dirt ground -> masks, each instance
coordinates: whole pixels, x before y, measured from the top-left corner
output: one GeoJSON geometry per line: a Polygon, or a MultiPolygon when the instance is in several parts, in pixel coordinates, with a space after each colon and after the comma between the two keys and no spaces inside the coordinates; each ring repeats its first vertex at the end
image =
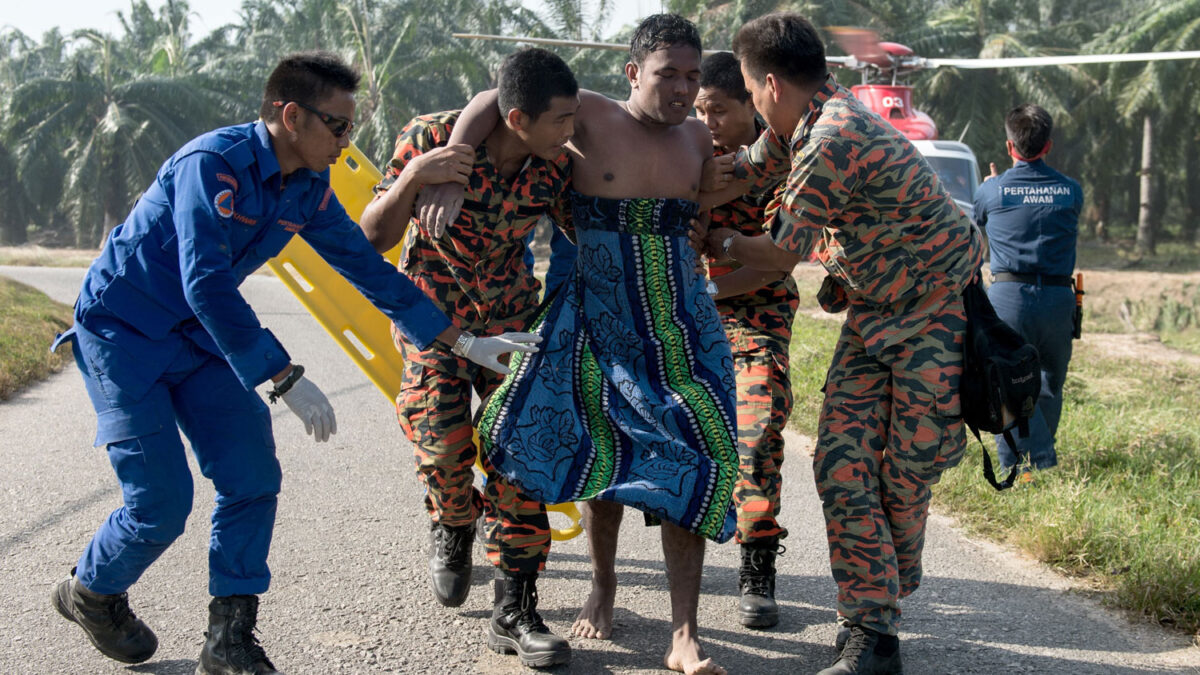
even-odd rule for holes
{"type": "MultiPolygon", "coordinates": [[[[1164,307],[1170,305],[1178,308],[1172,316],[1178,320],[1190,322],[1183,330],[1200,331],[1195,307],[1200,294],[1200,272],[1167,273],[1162,272],[1098,270],[1080,270],[1084,276],[1086,320],[1083,341],[1110,358],[1141,358],[1162,364],[1182,362],[1200,364],[1200,356],[1165,345],[1155,333],[1145,328],[1155,323],[1164,307]]],[[[793,275],[801,289],[801,311],[811,318],[841,321],[843,314],[829,314],[820,309],[813,296],[825,275],[824,269],[818,264],[802,264],[797,267],[793,275]]]]}

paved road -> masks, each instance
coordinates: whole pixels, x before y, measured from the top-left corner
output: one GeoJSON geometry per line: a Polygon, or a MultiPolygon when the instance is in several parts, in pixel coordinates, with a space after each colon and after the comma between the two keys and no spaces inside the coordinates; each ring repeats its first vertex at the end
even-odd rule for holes
{"type": "MultiPolygon", "coordinates": [[[[261,317],[330,396],[339,417],[339,432],[330,444],[314,445],[285,407],[276,411],[276,435],[285,478],[271,560],[275,580],[260,609],[261,639],[279,667],[290,673],[524,673],[514,658],[492,654],[483,644],[492,597],[488,574],[478,548],[475,585],[465,606],[451,611],[435,605],[427,589],[424,544],[427,528],[408,443],[402,438],[391,407],[275,279],[255,275],[242,287],[261,317]]],[[[205,564],[211,487],[199,478],[189,529],[130,594],[136,611],[158,632],[161,647],[152,662],[129,668],[106,660],[91,648],[78,629],[59,618],[48,605],[49,590],[65,575],[98,523],[119,503],[119,492],[103,451],[89,447],[95,422],[77,374],[68,370],[0,405],[0,636],[0,673],[192,673],[202,641],[207,602],[205,564]]],[[[1200,652],[1181,636],[1146,625],[1136,625],[1069,590],[1069,582],[1010,552],[964,537],[947,517],[931,518],[924,587],[906,603],[902,646],[908,673],[1200,673],[1200,652]]],[[[780,562],[779,593],[784,618],[770,631],[745,630],[735,621],[737,549],[731,545],[709,547],[700,614],[702,634],[711,655],[735,673],[812,673],[832,660],[834,586],[829,575],[822,524],[804,438],[789,436],[784,519],[792,533],[780,562]]],[[[574,661],[556,673],[657,673],[669,628],[667,592],[657,535],[629,515],[620,554],[615,636],[612,642],[573,641],[574,661]]],[[[578,538],[556,545],[540,586],[542,612],[554,631],[565,632],[589,586],[586,547],[578,538]]],[[[82,271],[0,267],[0,273],[29,282],[66,303],[73,300],[82,271]]]]}

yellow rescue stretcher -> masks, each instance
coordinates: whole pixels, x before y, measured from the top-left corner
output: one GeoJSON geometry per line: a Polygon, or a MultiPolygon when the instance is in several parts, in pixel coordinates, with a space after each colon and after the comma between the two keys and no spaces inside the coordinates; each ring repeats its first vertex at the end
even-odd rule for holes
{"type": "MultiPolygon", "coordinates": [[[[322,259],[301,237],[293,237],[290,244],[266,263],[393,405],[402,383],[403,361],[392,340],[389,319],[322,259]]],[[[330,181],[336,195],[348,214],[357,221],[373,197],[372,189],[382,175],[355,145],[351,144],[331,168],[330,181]]],[[[547,506],[548,510],[560,513],[570,519],[570,527],[551,530],[552,539],[560,541],[576,537],[582,530],[580,512],[574,502],[547,506]]],[[[393,264],[397,264],[402,247],[398,245],[383,255],[393,264]]],[[[479,448],[479,439],[476,433],[475,444],[479,448]]]]}

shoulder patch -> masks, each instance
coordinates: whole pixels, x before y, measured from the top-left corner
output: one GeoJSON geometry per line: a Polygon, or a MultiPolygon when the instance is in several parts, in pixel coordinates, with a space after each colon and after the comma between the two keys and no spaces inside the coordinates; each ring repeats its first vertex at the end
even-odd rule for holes
{"type": "Polygon", "coordinates": [[[213,202],[215,208],[219,216],[223,218],[231,218],[234,214],[234,195],[233,190],[225,189],[220,192],[214,197],[213,202]]]}
{"type": "Polygon", "coordinates": [[[318,207],[318,211],[325,211],[327,208],[331,198],[334,193],[333,189],[330,186],[326,191],[318,207]]]}
{"type": "Polygon", "coordinates": [[[233,190],[237,191],[238,187],[238,183],[236,179],[232,176],[228,174],[222,173],[217,173],[216,177],[218,181],[223,182],[231,186],[233,190]]]}

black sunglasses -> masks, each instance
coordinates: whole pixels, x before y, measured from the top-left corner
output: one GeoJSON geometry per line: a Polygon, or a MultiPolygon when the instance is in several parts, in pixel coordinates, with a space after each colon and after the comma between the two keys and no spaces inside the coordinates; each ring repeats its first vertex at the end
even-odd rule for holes
{"type": "MultiPolygon", "coordinates": [[[[336,138],[341,138],[350,132],[354,128],[354,123],[350,120],[325,113],[311,106],[299,101],[291,101],[298,106],[316,115],[327,127],[336,138]]],[[[280,107],[286,104],[284,101],[275,101],[274,106],[280,107]]]]}

